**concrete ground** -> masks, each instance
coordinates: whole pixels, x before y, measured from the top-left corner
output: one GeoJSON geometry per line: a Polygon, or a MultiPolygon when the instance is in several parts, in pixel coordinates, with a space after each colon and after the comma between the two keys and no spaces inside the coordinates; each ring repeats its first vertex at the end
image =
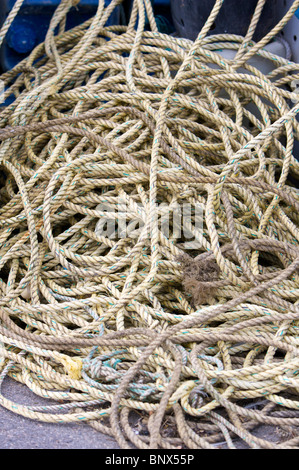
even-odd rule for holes
{"type": "MultiPolygon", "coordinates": [[[[19,415],[0,406],[0,449],[119,449],[118,445],[114,439],[95,430],[90,426],[85,423],[73,424],[65,424],[47,423],[34,420],[19,415]]],[[[5,397],[20,404],[29,405],[49,404],[49,401],[35,395],[26,386],[6,377],[3,383],[2,392],[5,397]]]]}

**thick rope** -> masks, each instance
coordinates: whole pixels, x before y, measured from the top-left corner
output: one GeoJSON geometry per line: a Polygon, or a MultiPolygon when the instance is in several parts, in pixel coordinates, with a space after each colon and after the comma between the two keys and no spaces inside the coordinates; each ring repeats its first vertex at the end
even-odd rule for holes
{"type": "Polygon", "coordinates": [[[299,164],[294,155],[294,144],[298,137],[298,100],[290,85],[299,78],[299,65],[263,49],[288,21],[299,6],[297,0],[277,26],[256,44],[251,40],[266,1],[259,0],[245,36],[208,34],[223,3],[217,0],[207,22],[194,42],[158,33],[149,0],[135,0],[128,26],[104,26],[111,13],[122,1],[113,0],[106,9],[102,0],[93,19],[69,31],[64,31],[65,18],[74,1],[63,0],[55,12],[44,44],[37,46],[28,58],[0,77],[5,85],[5,99],[13,96],[12,103],[0,109],[0,139],[1,184],[0,193],[0,386],[7,375],[22,383],[39,396],[60,401],[56,406],[23,406],[0,395],[0,404],[15,413],[46,422],[86,422],[96,429],[114,437],[122,448],[236,448],[241,440],[250,448],[298,448],[299,284],[299,195],[298,188],[299,164]],[[277,443],[257,436],[254,429],[263,424],[277,427],[277,443]],[[266,76],[249,62],[256,55],[273,66],[266,76]],[[226,60],[220,53],[224,48],[236,51],[236,61],[226,60]],[[146,14],[152,30],[145,32],[146,14]]]}

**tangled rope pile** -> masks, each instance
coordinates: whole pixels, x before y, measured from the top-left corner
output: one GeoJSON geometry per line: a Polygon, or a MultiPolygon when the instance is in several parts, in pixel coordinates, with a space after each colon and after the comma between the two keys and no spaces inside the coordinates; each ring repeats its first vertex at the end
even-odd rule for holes
{"type": "Polygon", "coordinates": [[[299,108],[290,84],[299,77],[299,66],[262,48],[282,29],[299,5],[297,0],[277,26],[257,44],[251,40],[265,0],[259,0],[246,36],[207,35],[223,3],[218,0],[196,42],[158,33],[149,0],[134,0],[129,26],[103,26],[120,0],[113,0],[106,9],[102,0],[93,19],[69,31],[64,31],[65,17],[74,1],[64,0],[55,12],[44,44],[39,45],[26,60],[0,77],[6,85],[5,98],[14,100],[0,110],[0,134],[1,188],[0,229],[1,297],[0,301],[1,383],[7,375],[23,383],[37,395],[59,402],[45,406],[22,406],[0,395],[1,405],[25,417],[48,422],[84,422],[114,437],[122,448],[219,448],[222,444],[235,449],[237,438],[253,448],[298,448],[299,286],[299,193],[297,187],[299,164],[292,154],[299,132],[296,116],[299,108]],[[192,209],[183,234],[170,222],[167,236],[158,222],[186,204],[192,209]],[[279,444],[257,436],[254,429],[261,424],[276,426],[279,444]],[[273,70],[266,76],[249,62],[256,55],[273,65],[273,70]],[[123,235],[119,232],[122,217],[134,225],[135,231],[123,235]],[[223,48],[237,51],[234,61],[227,60],[219,53],[223,48]],[[203,212],[202,230],[196,227],[197,208],[203,212]],[[186,233],[192,233],[193,250],[186,250],[186,233]],[[112,231],[101,223],[115,221],[112,231]],[[145,32],[146,14],[152,30],[145,32]],[[54,29],[60,24],[59,36],[54,36],[54,29]]]}

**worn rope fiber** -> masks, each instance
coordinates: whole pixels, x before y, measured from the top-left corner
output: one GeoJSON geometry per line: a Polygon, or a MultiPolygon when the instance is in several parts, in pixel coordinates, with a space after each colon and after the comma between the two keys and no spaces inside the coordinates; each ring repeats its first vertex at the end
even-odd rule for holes
{"type": "Polygon", "coordinates": [[[242,443],[251,448],[298,448],[299,404],[299,313],[298,304],[299,282],[299,194],[298,190],[299,164],[294,155],[299,128],[296,118],[299,108],[292,85],[299,77],[299,65],[263,49],[285,25],[299,6],[296,0],[277,26],[257,43],[252,40],[265,0],[259,0],[246,36],[208,34],[223,4],[217,0],[203,29],[194,42],[158,32],[149,0],[134,0],[128,26],[104,26],[120,0],[113,0],[107,8],[101,0],[95,17],[68,32],[64,30],[66,14],[76,2],[62,0],[51,21],[45,42],[34,49],[30,56],[0,77],[5,86],[4,98],[12,100],[0,110],[0,161],[1,165],[0,212],[0,385],[8,375],[50,402],[45,406],[25,406],[0,395],[0,405],[25,417],[48,422],[84,422],[116,439],[121,448],[235,448],[242,443]],[[180,232],[172,221],[177,207],[191,207],[189,219],[181,218],[180,232]],[[277,442],[262,437],[256,431],[260,425],[275,426],[277,442]],[[266,76],[251,63],[255,55],[273,66],[266,76]],[[220,54],[223,49],[236,50],[235,61],[227,60],[220,54]],[[120,230],[122,218],[135,229],[123,235],[120,230]],[[160,225],[161,219],[170,221],[167,235],[160,225]],[[197,209],[202,215],[202,226],[196,226],[197,209]],[[144,28],[147,16],[151,30],[144,28]]]}

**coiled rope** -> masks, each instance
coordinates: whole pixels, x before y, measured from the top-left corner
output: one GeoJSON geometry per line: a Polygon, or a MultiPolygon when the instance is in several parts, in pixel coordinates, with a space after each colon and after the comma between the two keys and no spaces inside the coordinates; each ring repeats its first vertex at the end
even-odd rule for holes
{"type": "Polygon", "coordinates": [[[122,1],[113,0],[106,9],[101,0],[95,17],[70,31],[64,31],[66,14],[75,2],[62,0],[53,17],[45,42],[35,48],[29,57],[0,77],[5,85],[5,98],[14,100],[0,111],[1,206],[0,211],[0,345],[1,384],[8,374],[42,397],[59,401],[58,405],[26,406],[13,402],[0,393],[0,404],[15,413],[40,421],[66,423],[84,421],[98,430],[114,437],[122,448],[235,448],[241,439],[250,448],[298,448],[299,284],[299,193],[297,187],[299,165],[293,154],[299,128],[296,118],[299,108],[291,85],[299,78],[299,65],[262,49],[285,25],[299,6],[296,0],[277,26],[258,43],[251,41],[265,1],[259,1],[245,37],[207,34],[223,4],[217,0],[203,29],[194,42],[157,32],[150,0],[134,0],[129,25],[105,27],[108,17],[122,1]],[[159,223],[184,205],[192,209],[183,234],[170,221],[167,235],[159,223]],[[262,424],[276,426],[278,443],[257,436],[255,429],[262,424]],[[267,76],[249,62],[256,55],[273,65],[267,76]],[[123,218],[137,229],[123,235],[119,230],[123,218]],[[219,53],[223,48],[237,51],[234,62],[226,59],[219,53]],[[196,212],[199,208],[203,217],[201,229],[196,224],[196,212]],[[188,250],[186,233],[192,234],[193,248],[188,250]],[[114,223],[112,232],[105,228],[101,222],[114,223]],[[144,31],[147,16],[151,30],[144,31]],[[59,36],[53,35],[59,25],[59,36]]]}

